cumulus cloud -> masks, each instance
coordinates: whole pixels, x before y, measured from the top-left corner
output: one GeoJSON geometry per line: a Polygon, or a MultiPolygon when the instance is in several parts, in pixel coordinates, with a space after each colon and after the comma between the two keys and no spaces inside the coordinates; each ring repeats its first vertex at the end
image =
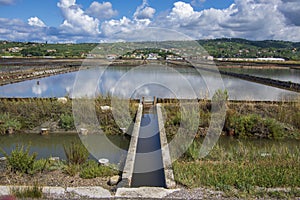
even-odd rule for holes
{"type": "Polygon", "coordinates": [[[101,3],[94,1],[86,11],[87,14],[100,20],[103,19],[108,19],[113,17],[117,15],[119,13],[115,10],[113,10],[112,5],[110,2],[105,2],[101,3]]]}
{"type": "Polygon", "coordinates": [[[117,40],[130,40],[139,36],[133,35],[133,31],[142,29],[146,27],[150,24],[150,20],[149,19],[143,20],[132,20],[126,17],[121,18],[123,19],[117,20],[112,20],[106,21],[102,24],[101,28],[105,36],[111,39],[113,38],[117,40]]]}
{"type": "Polygon", "coordinates": [[[133,16],[133,19],[123,16],[121,19],[117,20],[111,20],[103,22],[101,26],[101,30],[102,30],[104,35],[109,38],[112,39],[113,36],[115,40],[126,40],[130,41],[135,39],[138,40],[142,37],[140,35],[136,35],[134,31],[137,30],[141,30],[148,26],[152,23],[152,19],[154,16],[155,12],[156,12],[154,8],[148,6],[147,0],[143,0],[143,1],[142,5],[138,6],[133,16]]]}
{"type": "Polygon", "coordinates": [[[300,26],[300,4],[299,0],[283,0],[279,8],[279,9],[284,15],[288,21],[288,24],[293,25],[300,26]]]}
{"type": "Polygon", "coordinates": [[[61,9],[63,16],[65,20],[64,21],[61,25],[60,27],[64,30],[64,33],[73,34],[79,34],[96,35],[100,33],[99,28],[99,20],[92,17],[88,15],[76,4],[76,0],[59,0],[61,1],[57,3],[57,6],[61,9]]]}
{"type": "Polygon", "coordinates": [[[154,15],[156,11],[154,8],[148,6],[148,4],[147,0],[143,0],[143,1],[142,5],[138,6],[138,7],[135,12],[134,14],[134,18],[137,20],[149,19],[153,18],[154,15]]]}
{"type": "Polygon", "coordinates": [[[46,27],[46,26],[42,20],[37,17],[32,17],[28,19],[28,23],[30,26],[45,27],[46,27]]]}
{"type": "MultiPolygon", "coordinates": [[[[187,34],[196,38],[238,37],[257,40],[270,39],[291,40],[296,41],[300,41],[300,35],[290,32],[291,30],[299,32],[299,28],[296,26],[299,21],[295,20],[299,14],[296,6],[292,6],[285,3],[280,0],[266,1],[268,0],[236,0],[230,7],[223,9],[213,9],[213,8],[200,11],[195,11],[191,5],[191,4],[179,1],[174,3],[174,6],[171,11],[166,17],[160,19],[156,24],[167,28],[171,28],[187,34]],[[288,12],[291,16],[290,17],[286,16],[288,12]],[[286,24],[289,20],[290,25],[286,24]],[[295,13],[291,11],[296,10],[295,13]]],[[[294,0],[282,0],[293,4],[297,1],[294,0]]]]}
{"type": "MultiPolygon", "coordinates": [[[[85,12],[76,2],[76,0],[60,0],[57,5],[61,11],[64,19],[63,23],[58,27],[48,27],[37,17],[30,18],[27,23],[17,20],[0,19],[0,39],[17,40],[27,40],[51,38],[47,41],[72,41],[76,42],[85,41],[94,42],[103,41],[132,40],[140,38],[134,31],[143,29],[150,26],[171,29],[184,33],[196,39],[201,39],[227,37],[237,37],[256,40],[274,39],[279,40],[300,41],[300,5],[299,0],[235,0],[231,6],[223,9],[216,9],[212,8],[203,10],[197,10],[192,3],[188,3],[181,1],[175,2],[172,8],[157,14],[155,9],[149,6],[146,0],[137,8],[133,16],[123,16],[118,19],[109,19],[117,15],[117,11],[112,9],[114,8],[110,2],[99,3],[94,0],[85,12]]],[[[8,0],[0,0],[0,4],[4,2],[13,2],[8,0]]],[[[199,3],[203,0],[194,0],[199,3]]]]}
{"type": "Polygon", "coordinates": [[[0,5],[11,5],[15,3],[15,0],[0,0],[0,5]]]}

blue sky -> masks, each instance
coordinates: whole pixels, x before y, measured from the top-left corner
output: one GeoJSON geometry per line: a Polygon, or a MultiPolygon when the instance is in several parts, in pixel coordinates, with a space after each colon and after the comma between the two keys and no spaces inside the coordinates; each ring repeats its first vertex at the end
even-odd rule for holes
{"type": "Polygon", "coordinates": [[[238,37],[247,39],[258,40],[270,39],[294,41],[300,41],[300,0],[294,0],[184,0],[180,1],[176,0],[110,0],[104,1],[88,0],[0,0],[0,40],[31,41],[68,42],[92,42],[123,40],[128,40],[126,33],[139,29],[143,29],[149,27],[155,27],[171,29],[188,35],[196,39],[204,39],[226,37],[238,37]]]}

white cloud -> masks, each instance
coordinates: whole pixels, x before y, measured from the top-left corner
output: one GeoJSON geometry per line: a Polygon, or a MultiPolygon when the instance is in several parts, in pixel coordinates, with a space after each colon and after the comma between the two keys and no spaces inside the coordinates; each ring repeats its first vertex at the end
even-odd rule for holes
{"type": "MultiPolygon", "coordinates": [[[[191,5],[191,4],[183,2],[176,2],[170,13],[165,17],[160,18],[160,22],[156,21],[155,24],[161,27],[171,28],[189,35],[195,38],[239,37],[257,40],[270,39],[274,39],[300,41],[300,35],[295,33],[296,32],[290,33],[291,30],[299,32],[299,27],[294,25],[299,21],[293,22],[296,18],[295,15],[299,15],[298,12],[294,12],[293,17],[287,18],[286,13],[291,13],[290,10],[298,10],[297,6],[289,6],[289,7],[280,0],[266,1],[268,0],[235,0],[235,3],[225,9],[213,9],[213,8],[200,11],[195,11],[191,5]],[[283,14],[283,7],[289,11],[283,14]],[[291,25],[286,24],[288,19],[289,21],[291,25]]],[[[293,5],[296,0],[283,0],[286,1],[291,1],[293,5]]]]}
{"type": "Polygon", "coordinates": [[[101,28],[106,37],[117,37],[117,39],[123,39],[130,38],[133,36],[128,34],[129,33],[130,33],[134,30],[142,29],[146,27],[151,23],[149,19],[141,20],[132,20],[126,17],[121,18],[123,19],[117,20],[111,20],[103,22],[101,28]]]}
{"type": "Polygon", "coordinates": [[[15,3],[15,0],[0,0],[0,5],[11,5],[15,3]]]}
{"type": "Polygon", "coordinates": [[[64,33],[72,34],[76,35],[77,34],[81,35],[82,34],[92,35],[96,35],[100,33],[99,28],[99,20],[89,16],[76,4],[76,0],[59,0],[61,1],[57,3],[57,6],[61,9],[64,19],[65,19],[63,23],[60,27],[64,30],[64,33]]]}
{"type": "Polygon", "coordinates": [[[86,13],[93,17],[100,19],[108,19],[113,17],[117,15],[119,13],[115,10],[113,10],[112,5],[110,2],[103,2],[102,4],[98,2],[94,1],[86,11],[86,13]]]}
{"type": "Polygon", "coordinates": [[[46,26],[42,20],[41,20],[37,17],[32,17],[28,19],[28,23],[30,26],[45,27],[46,27],[46,26]]]}
{"type": "Polygon", "coordinates": [[[283,0],[281,4],[280,5],[279,9],[284,15],[287,18],[288,24],[293,25],[300,26],[300,4],[299,0],[283,0]]]}
{"type": "Polygon", "coordinates": [[[148,6],[147,0],[143,0],[143,1],[142,5],[138,6],[138,8],[136,10],[134,14],[134,19],[138,20],[149,19],[153,18],[156,11],[154,8],[148,6]]]}
{"type": "MultiPolygon", "coordinates": [[[[179,1],[174,3],[173,7],[156,15],[156,10],[148,5],[146,0],[137,8],[133,16],[123,16],[118,19],[109,19],[117,14],[110,2],[99,3],[94,1],[85,12],[79,5],[77,5],[76,0],[60,0],[57,5],[61,11],[64,19],[63,23],[58,27],[48,27],[37,17],[30,18],[27,23],[16,19],[0,19],[0,39],[34,41],[38,40],[42,41],[46,40],[56,42],[72,41],[74,42],[87,41],[91,42],[106,41],[129,40],[139,39],[142,37],[136,34],[134,30],[142,30],[146,27],[157,27],[175,30],[186,34],[196,39],[228,37],[239,37],[248,39],[259,40],[272,39],[281,40],[300,41],[300,5],[299,0],[234,0],[234,2],[230,7],[222,9],[216,9],[212,8],[199,11],[189,3],[179,1]]],[[[14,2],[10,0],[0,0],[0,5],[4,2],[14,2]]],[[[194,0],[200,2],[202,0],[194,0]]]]}

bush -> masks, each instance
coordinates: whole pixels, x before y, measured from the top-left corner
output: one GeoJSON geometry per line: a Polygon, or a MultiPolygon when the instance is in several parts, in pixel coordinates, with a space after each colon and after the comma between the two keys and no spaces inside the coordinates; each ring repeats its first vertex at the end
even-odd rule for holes
{"type": "Polygon", "coordinates": [[[1,151],[7,159],[8,165],[9,168],[14,172],[29,173],[33,170],[34,166],[34,164],[37,154],[35,153],[34,152],[31,156],[29,153],[29,146],[26,148],[23,147],[25,146],[18,146],[17,144],[16,149],[14,149],[11,153],[11,155],[9,155],[1,149],[1,151]]]}
{"type": "Polygon", "coordinates": [[[89,161],[82,169],[80,173],[80,177],[85,179],[89,179],[99,177],[103,177],[117,175],[118,173],[118,171],[113,169],[112,168],[108,166],[104,166],[100,165],[100,166],[94,161],[89,161]]]}
{"type": "Polygon", "coordinates": [[[271,118],[263,118],[260,116],[255,114],[252,114],[248,115],[233,115],[228,118],[229,122],[225,123],[228,125],[227,129],[234,129],[235,135],[239,137],[252,137],[271,138],[279,138],[283,137],[284,133],[284,128],[280,123],[275,120],[271,118]]]}
{"type": "Polygon", "coordinates": [[[89,154],[89,153],[85,147],[81,144],[80,143],[72,142],[70,146],[64,146],[64,150],[67,160],[68,164],[71,164],[80,165],[86,162],[88,158],[89,154]]]}
{"type": "Polygon", "coordinates": [[[21,129],[21,124],[18,120],[11,117],[8,113],[3,113],[5,114],[0,114],[0,134],[5,134],[8,129],[8,128],[12,128],[13,130],[17,131],[21,129]]]}
{"type": "Polygon", "coordinates": [[[75,129],[74,120],[73,116],[71,115],[66,114],[62,114],[60,115],[59,126],[62,128],[66,130],[70,130],[75,129]]]}

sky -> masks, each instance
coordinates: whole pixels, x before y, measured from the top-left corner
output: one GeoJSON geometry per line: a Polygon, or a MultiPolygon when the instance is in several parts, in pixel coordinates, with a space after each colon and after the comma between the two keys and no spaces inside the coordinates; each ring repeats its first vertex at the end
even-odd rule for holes
{"type": "Polygon", "coordinates": [[[0,0],[0,40],[18,41],[47,42],[51,43],[64,42],[71,42],[75,43],[86,42],[107,42],[135,40],[133,32],[151,27],[163,28],[185,34],[194,39],[235,38],[241,38],[253,40],[276,40],[295,41],[300,42],[300,0],[184,0],[180,1],[176,0],[110,0],[105,1],[89,0],[0,0]]]}

